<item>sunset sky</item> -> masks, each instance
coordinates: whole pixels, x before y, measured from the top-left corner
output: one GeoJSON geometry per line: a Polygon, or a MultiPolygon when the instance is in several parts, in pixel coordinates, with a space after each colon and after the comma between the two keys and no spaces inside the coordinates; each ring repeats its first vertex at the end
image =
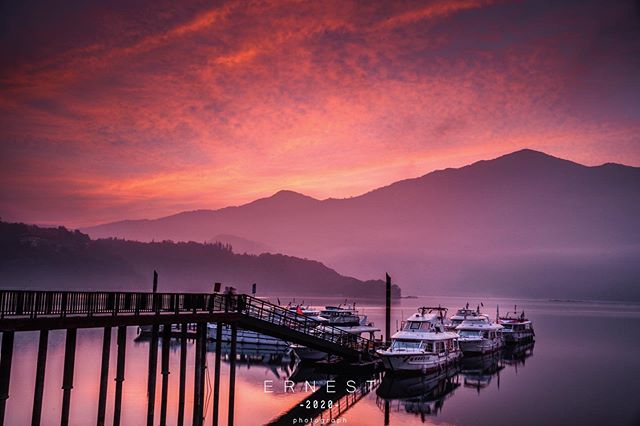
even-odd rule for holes
{"type": "Polygon", "coordinates": [[[122,219],[153,218],[186,210],[240,204],[288,188],[319,198],[353,196],[400,179],[418,176],[438,168],[455,167],[527,147],[590,165],[614,162],[640,166],[640,10],[634,1],[486,1],[386,2],[310,1],[202,2],[143,0],[115,2],[85,0],[52,2],[20,1],[0,5],[0,216],[3,220],[82,226],[122,219]]]}

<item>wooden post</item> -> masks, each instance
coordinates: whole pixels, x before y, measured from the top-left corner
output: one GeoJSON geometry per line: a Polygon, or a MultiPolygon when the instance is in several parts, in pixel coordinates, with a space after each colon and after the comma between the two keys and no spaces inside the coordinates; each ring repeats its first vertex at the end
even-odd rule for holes
{"type": "Polygon", "coordinates": [[[155,392],[156,388],[157,366],[158,338],[159,324],[154,324],[152,327],[151,339],[149,349],[148,385],[147,394],[148,398],[147,417],[147,426],[153,426],[154,422],[155,404],[155,392]]]}
{"type": "Polygon", "coordinates": [[[223,323],[218,321],[216,331],[216,345],[215,350],[214,373],[213,407],[213,411],[212,422],[213,426],[217,426],[219,417],[219,399],[220,381],[221,359],[222,339],[223,323]]]}
{"type": "Polygon", "coordinates": [[[97,426],[104,426],[105,420],[108,383],[109,360],[110,356],[110,348],[112,329],[111,327],[105,327],[103,334],[103,341],[101,363],[100,385],[99,394],[98,407],[97,426]]]}
{"type": "Polygon", "coordinates": [[[71,391],[73,387],[73,381],[75,358],[76,345],[77,329],[68,329],[66,335],[63,380],[63,399],[61,419],[61,425],[64,426],[68,425],[71,399],[71,391]]]}
{"type": "Polygon", "coordinates": [[[127,330],[126,326],[119,326],[117,336],[117,355],[116,378],[115,377],[116,385],[115,394],[114,413],[113,422],[114,426],[119,426],[121,417],[122,393],[123,382],[125,379],[125,362],[126,336],[127,330]]]}
{"type": "Polygon", "coordinates": [[[387,272],[386,277],[386,310],[385,333],[385,338],[386,346],[389,346],[391,343],[391,337],[390,339],[391,330],[390,326],[391,320],[391,278],[387,272]]]}
{"type": "Polygon", "coordinates": [[[228,413],[228,425],[233,426],[234,422],[235,389],[236,358],[237,354],[237,325],[234,321],[231,325],[231,337],[230,360],[229,393],[228,404],[229,402],[228,413]]]}
{"type": "Polygon", "coordinates": [[[0,351],[1,355],[0,362],[0,426],[4,425],[4,419],[6,407],[6,402],[9,397],[9,389],[12,360],[14,341],[14,331],[4,331],[2,339],[2,345],[0,351]]]}
{"type": "Polygon", "coordinates": [[[160,426],[166,426],[167,403],[168,395],[169,367],[169,349],[171,333],[171,324],[163,324],[162,345],[162,377],[161,403],[160,426]]]}
{"type": "Polygon", "coordinates": [[[203,337],[203,331],[206,336],[206,324],[198,323],[196,333],[196,350],[195,357],[194,380],[194,398],[193,421],[193,426],[202,426],[203,422],[203,407],[204,373],[204,365],[205,361],[203,358],[203,352],[202,348],[206,343],[203,337]]]}
{"type": "Polygon", "coordinates": [[[181,347],[180,354],[180,368],[178,412],[177,426],[184,426],[184,414],[185,398],[186,376],[187,345],[187,323],[182,323],[181,328],[180,343],[181,347]]]}
{"type": "Polygon", "coordinates": [[[48,341],[48,330],[45,329],[40,331],[39,338],[38,353],[36,369],[36,376],[34,394],[34,399],[32,413],[32,426],[39,426],[41,421],[41,417],[43,397],[46,362],[48,341]]]}
{"type": "Polygon", "coordinates": [[[153,275],[153,293],[157,293],[158,279],[158,274],[156,270],[154,270],[153,275]]]}

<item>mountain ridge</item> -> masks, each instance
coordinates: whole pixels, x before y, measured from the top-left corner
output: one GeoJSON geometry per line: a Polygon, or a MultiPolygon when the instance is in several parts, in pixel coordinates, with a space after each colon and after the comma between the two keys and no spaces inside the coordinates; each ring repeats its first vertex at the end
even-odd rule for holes
{"type": "Polygon", "coordinates": [[[565,292],[572,297],[574,292],[586,292],[585,297],[630,294],[640,299],[640,293],[634,277],[640,275],[640,268],[631,266],[640,256],[632,248],[640,245],[640,168],[614,164],[586,166],[533,150],[521,150],[489,160],[482,160],[463,167],[437,170],[419,177],[402,180],[351,198],[318,200],[292,191],[280,192],[244,205],[121,225],[115,223],[84,229],[94,237],[116,236],[145,241],[151,240],[202,241],[218,234],[240,235],[298,257],[317,259],[338,270],[363,279],[379,275],[381,268],[392,272],[407,291],[420,294],[425,284],[435,291],[464,291],[481,288],[493,291],[498,295],[532,295],[565,292]],[[611,260],[604,265],[595,253],[604,249],[611,260]],[[585,281],[583,288],[577,285],[577,281],[585,281]]]}

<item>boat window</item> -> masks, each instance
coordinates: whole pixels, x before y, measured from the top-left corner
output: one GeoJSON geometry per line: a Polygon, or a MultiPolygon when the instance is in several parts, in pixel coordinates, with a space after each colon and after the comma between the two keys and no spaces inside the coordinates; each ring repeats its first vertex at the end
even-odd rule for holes
{"type": "Polygon", "coordinates": [[[444,350],[444,342],[438,341],[440,342],[436,342],[436,348],[437,352],[443,352],[444,350]]]}
{"type": "Polygon", "coordinates": [[[462,330],[459,332],[459,336],[464,337],[476,337],[481,335],[480,333],[482,332],[478,331],[466,330],[462,330]]]}
{"type": "Polygon", "coordinates": [[[411,330],[416,330],[420,329],[421,325],[421,323],[419,322],[413,321],[408,323],[411,330]]]}
{"type": "Polygon", "coordinates": [[[425,351],[428,352],[432,352],[434,351],[434,347],[433,342],[429,341],[425,343],[425,351]]]}
{"type": "Polygon", "coordinates": [[[395,340],[392,345],[392,349],[419,349],[421,345],[421,341],[413,340],[395,340]]]}

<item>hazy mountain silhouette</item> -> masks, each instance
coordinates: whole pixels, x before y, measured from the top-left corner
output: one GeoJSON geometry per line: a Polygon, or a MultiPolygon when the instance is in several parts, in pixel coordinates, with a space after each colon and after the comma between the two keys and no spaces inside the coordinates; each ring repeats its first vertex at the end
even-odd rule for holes
{"type": "Polygon", "coordinates": [[[234,253],[256,254],[256,255],[264,253],[278,253],[278,250],[265,244],[234,235],[226,234],[218,234],[218,235],[206,242],[211,243],[220,243],[232,246],[234,253]]]}
{"type": "Polygon", "coordinates": [[[640,169],[616,164],[589,167],[531,150],[522,150],[488,161],[482,161],[457,169],[439,170],[418,178],[404,180],[353,198],[319,200],[290,191],[281,191],[270,197],[237,207],[187,212],[155,220],[123,221],[89,228],[85,231],[95,237],[115,236],[145,241],[166,239],[203,241],[217,234],[241,235],[280,249],[292,255],[317,259],[344,273],[362,278],[379,276],[386,271],[390,272],[407,293],[450,293],[622,299],[630,297],[640,299],[640,169]]]}
{"type": "MultiPolygon", "coordinates": [[[[249,291],[251,283],[258,283],[259,294],[332,295],[350,297],[367,295],[384,301],[384,282],[380,280],[365,282],[341,275],[318,262],[279,254],[246,255],[233,253],[229,244],[174,243],[170,241],[147,243],[114,239],[91,240],[87,235],[62,228],[40,228],[35,226],[0,222],[0,287],[26,289],[96,289],[149,290],[151,285],[150,277],[155,268],[160,274],[160,291],[211,291],[215,280],[235,287],[241,291],[249,291]]],[[[394,285],[393,292],[397,298],[400,294],[400,289],[394,285]]]]}

